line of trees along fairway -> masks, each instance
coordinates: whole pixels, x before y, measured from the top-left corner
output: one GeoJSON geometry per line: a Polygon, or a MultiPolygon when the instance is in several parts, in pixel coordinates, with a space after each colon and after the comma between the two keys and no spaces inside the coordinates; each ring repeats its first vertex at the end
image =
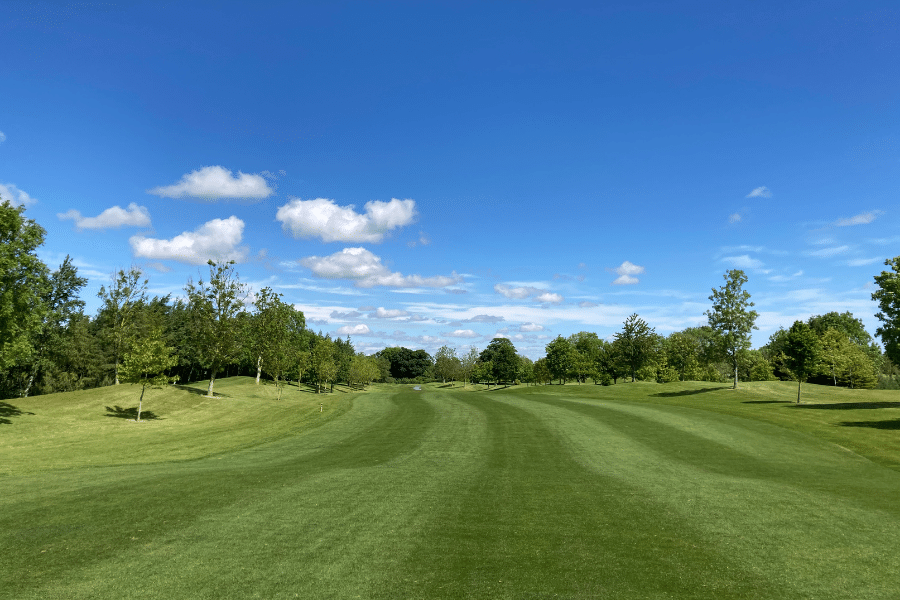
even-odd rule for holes
{"type": "Polygon", "coordinates": [[[761,349],[749,350],[749,335],[756,317],[742,270],[727,271],[723,287],[713,290],[706,324],[662,336],[636,313],[629,316],[618,333],[607,340],[586,331],[548,341],[546,355],[533,362],[518,354],[511,340],[498,336],[483,351],[473,347],[458,351],[445,346],[433,358],[424,350],[390,346],[370,357],[355,352],[350,339],[336,339],[306,329],[303,314],[267,287],[255,294],[252,313],[246,310],[246,291],[232,263],[208,263],[210,278],[186,282],[187,301],[147,294],[148,280],[138,267],[117,270],[100,292],[101,304],[96,316],[85,315],[80,295],[85,283],[69,257],[53,272],[36,256],[46,232],[25,216],[25,208],[0,203],[0,398],[84,389],[122,382],[124,359],[157,335],[172,352],[173,363],[164,375],[186,382],[209,379],[207,393],[212,395],[217,377],[237,375],[272,379],[281,394],[287,380],[299,380],[325,392],[338,383],[357,386],[374,381],[395,382],[456,381],[486,383],[577,383],[618,384],[622,379],[663,382],[682,380],[726,381],[779,379],[859,388],[898,387],[896,377],[900,348],[900,256],[885,262],[889,269],[874,277],[877,287],[872,297],[880,305],[878,334],[886,346],[884,354],[857,318],[848,312],[812,316],[806,323],[817,340],[817,360],[797,363],[795,347],[787,344],[790,330],[779,329],[761,349]]]}

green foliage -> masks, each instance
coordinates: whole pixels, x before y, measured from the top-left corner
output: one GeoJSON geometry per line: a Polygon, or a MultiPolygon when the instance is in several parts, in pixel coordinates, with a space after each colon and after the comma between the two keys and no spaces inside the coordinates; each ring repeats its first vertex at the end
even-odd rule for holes
{"type": "Polygon", "coordinates": [[[247,287],[240,282],[234,270],[234,260],[220,265],[210,259],[209,264],[209,279],[207,283],[200,279],[196,285],[190,280],[185,287],[192,319],[191,338],[196,348],[201,366],[210,369],[210,377],[207,395],[212,398],[215,378],[220,368],[239,358],[242,348],[241,329],[238,316],[244,309],[244,302],[247,296],[247,287]]]}
{"type": "Polygon", "coordinates": [[[519,367],[519,359],[514,346],[510,339],[504,338],[494,338],[482,352],[479,357],[480,362],[485,363],[491,363],[492,367],[491,375],[493,380],[500,382],[511,382],[516,380],[519,367]]]}
{"type": "Polygon", "coordinates": [[[575,357],[575,351],[570,342],[570,341],[560,335],[546,345],[545,349],[546,353],[546,365],[552,378],[559,379],[561,385],[573,370],[575,357]]]}
{"type": "Polygon", "coordinates": [[[31,359],[34,350],[33,343],[35,333],[39,330],[46,311],[44,299],[49,287],[47,266],[36,256],[36,249],[44,243],[45,230],[33,221],[24,217],[24,206],[15,207],[6,199],[0,206],[0,370],[5,370],[15,365],[26,363],[31,359]]]}
{"type": "Polygon", "coordinates": [[[874,316],[881,321],[882,325],[876,329],[876,334],[881,338],[885,353],[895,364],[900,364],[900,255],[891,259],[886,260],[884,264],[892,269],[875,276],[875,282],[879,288],[872,295],[872,299],[878,303],[880,311],[874,316]]]}
{"type": "Polygon", "coordinates": [[[424,350],[411,350],[404,347],[390,347],[380,351],[376,355],[386,358],[390,364],[390,376],[395,379],[413,379],[429,377],[433,374],[433,361],[430,355],[424,350]]]}
{"type": "Polygon", "coordinates": [[[147,279],[141,280],[142,271],[133,265],[128,271],[122,269],[112,275],[109,288],[102,285],[97,295],[102,301],[101,314],[98,318],[104,325],[103,336],[111,348],[113,359],[113,368],[115,383],[120,383],[119,362],[134,338],[134,316],[138,305],[146,300],[147,279]]]}
{"type": "Polygon", "coordinates": [[[136,384],[141,386],[141,392],[137,414],[136,421],[141,421],[142,403],[145,390],[149,387],[160,388],[169,383],[174,383],[179,377],[168,376],[165,371],[177,365],[177,359],[174,355],[174,349],[165,345],[161,330],[155,330],[150,336],[135,341],[124,357],[120,373],[122,382],[136,384]]]}
{"type": "Polygon", "coordinates": [[[654,358],[655,330],[636,314],[632,314],[626,319],[622,331],[613,335],[618,343],[622,360],[629,369],[633,382],[636,378],[638,371],[654,358]]]}
{"type": "Polygon", "coordinates": [[[459,376],[462,368],[460,360],[456,355],[456,350],[444,345],[439,349],[435,355],[434,373],[435,377],[441,379],[443,384],[448,380],[452,380],[459,376]]]}
{"type": "Polygon", "coordinates": [[[724,276],[726,283],[719,289],[712,288],[712,294],[709,298],[714,304],[705,314],[708,318],[709,325],[716,333],[717,346],[721,355],[732,363],[734,375],[734,389],[738,387],[738,366],[741,352],[749,349],[751,342],[750,334],[752,329],[757,329],[754,323],[759,314],[749,308],[754,306],[747,291],[743,290],[743,286],[748,280],[743,271],[735,269],[727,272],[724,276]]]}
{"type": "Polygon", "coordinates": [[[797,402],[800,403],[801,384],[806,378],[811,373],[817,368],[821,352],[820,342],[814,331],[805,323],[797,320],[791,327],[787,334],[784,347],[784,353],[787,358],[788,365],[792,372],[796,375],[798,383],[798,391],[797,402]]]}

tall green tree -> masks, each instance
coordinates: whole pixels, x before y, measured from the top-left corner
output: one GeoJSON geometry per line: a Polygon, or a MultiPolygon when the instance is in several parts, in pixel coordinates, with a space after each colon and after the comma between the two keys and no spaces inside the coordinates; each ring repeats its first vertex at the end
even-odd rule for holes
{"type": "Polygon", "coordinates": [[[36,249],[44,243],[45,230],[34,221],[25,217],[23,206],[14,207],[5,199],[0,206],[0,370],[6,370],[14,365],[26,363],[32,357],[34,334],[39,329],[46,309],[42,298],[48,285],[48,268],[36,255],[36,249]]]}
{"type": "Polygon", "coordinates": [[[796,321],[791,327],[787,334],[783,351],[788,361],[789,366],[798,380],[798,388],[797,403],[800,404],[801,394],[801,383],[817,368],[820,355],[820,345],[818,336],[807,324],[801,321],[796,321]]]}
{"type": "Polygon", "coordinates": [[[110,345],[113,356],[114,382],[117,386],[120,382],[119,371],[120,361],[123,354],[127,349],[134,335],[134,316],[138,305],[146,300],[146,292],[148,279],[141,280],[142,272],[138,267],[133,266],[127,271],[121,269],[112,275],[109,287],[101,286],[98,296],[102,300],[101,313],[98,317],[105,325],[104,336],[110,345]]]}
{"type": "Polygon", "coordinates": [[[441,379],[444,384],[449,379],[455,379],[459,372],[461,367],[460,361],[456,354],[456,350],[445,345],[436,352],[435,357],[434,373],[436,377],[441,379]]]}
{"type": "Polygon", "coordinates": [[[241,343],[238,316],[244,309],[244,302],[247,296],[247,287],[240,282],[234,268],[234,260],[220,264],[209,260],[209,280],[205,282],[202,278],[195,284],[190,280],[185,287],[192,317],[192,334],[202,367],[210,369],[210,375],[207,396],[213,397],[215,379],[220,369],[238,358],[241,350],[241,343]]]}
{"type": "Polygon", "coordinates": [[[560,380],[560,385],[564,384],[565,380],[572,371],[575,357],[575,351],[569,340],[560,335],[545,346],[546,358],[546,365],[552,377],[560,380]]]}
{"type": "Polygon", "coordinates": [[[717,344],[720,354],[733,366],[734,380],[733,388],[738,388],[738,370],[741,353],[751,347],[751,329],[757,329],[755,323],[758,313],[751,309],[754,305],[750,300],[751,295],[742,287],[748,280],[743,270],[729,270],[724,276],[726,284],[718,289],[713,288],[709,298],[713,303],[712,308],[706,311],[710,327],[716,332],[717,344]]]}
{"type": "Polygon", "coordinates": [[[491,362],[492,366],[492,374],[494,379],[498,382],[508,382],[515,381],[519,367],[519,362],[518,355],[512,341],[507,338],[502,338],[498,337],[493,339],[481,353],[479,359],[481,363],[491,362]]]}
{"type": "Polygon", "coordinates": [[[466,386],[467,382],[472,380],[473,374],[478,362],[479,352],[475,346],[471,346],[467,352],[460,358],[461,372],[464,382],[464,387],[466,386]]]}
{"type": "Polygon", "coordinates": [[[656,340],[655,335],[655,329],[650,327],[647,323],[636,314],[631,314],[623,324],[623,330],[613,335],[620,344],[621,352],[624,361],[629,368],[632,382],[635,381],[637,371],[653,357],[654,345],[656,340]]]}
{"type": "Polygon", "coordinates": [[[892,362],[900,365],[900,255],[891,259],[886,260],[884,264],[891,268],[874,277],[878,288],[872,295],[872,299],[878,303],[880,311],[874,316],[882,323],[876,330],[876,335],[881,338],[885,353],[892,362]]]}
{"type": "Polygon", "coordinates": [[[256,356],[257,372],[256,381],[259,385],[261,371],[265,371],[275,382],[280,400],[286,373],[296,365],[296,348],[305,325],[305,321],[302,312],[296,310],[293,306],[282,301],[281,294],[274,292],[271,288],[265,287],[258,292],[254,304],[257,312],[248,322],[250,329],[248,337],[256,356]]]}
{"type": "Polygon", "coordinates": [[[87,279],[77,275],[77,268],[73,265],[71,257],[67,255],[58,269],[51,274],[48,284],[44,288],[41,299],[43,304],[42,320],[35,332],[33,348],[32,364],[22,396],[27,397],[41,369],[54,366],[47,363],[47,359],[54,347],[59,345],[65,333],[64,329],[75,315],[80,313],[84,306],[84,301],[79,298],[80,290],[87,284],[87,279]]]}
{"type": "Polygon", "coordinates": [[[129,350],[124,356],[121,372],[123,382],[141,385],[141,392],[136,421],[141,421],[142,403],[145,391],[148,387],[160,388],[169,383],[173,383],[179,378],[175,376],[168,376],[165,371],[175,366],[178,362],[173,348],[166,346],[161,329],[157,329],[147,337],[135,341],[129,350]]]}

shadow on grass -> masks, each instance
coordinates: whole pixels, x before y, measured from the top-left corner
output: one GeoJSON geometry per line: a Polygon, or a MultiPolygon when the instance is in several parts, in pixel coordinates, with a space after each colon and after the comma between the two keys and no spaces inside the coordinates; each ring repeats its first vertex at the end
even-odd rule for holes
{"type": "Polygon", "coordinates": [[[778,400],[761,400],[757,401],[744,401],[743,404],[794,404],[794,402],[789,400],[780,401],[778,400]]]}
{"type": "Polygon", "coordinates": [[[12,424],[12,421],[7,417],[16,417],[24,415],[34,415],[34,413],[23,411],[16,407],[8,403],[0,401],[0,424],[12,424]]]}
{"type": "Polygon", "coordinates": [[[676,392],[662,392],[650,395],[656,397],[679,397],[699,394],[709,392],[730,389],[727,385],[723,387],[711,387],[694,390],[687,390],[676,392]]]}
{"type": "Polygon", "coordinates": [[[850,427],[861,427],[885,430],[900,430],[900,419],[891,419],[893,420],[874,421],[852,422],[844,422],[840,423],[841,426],[850,427]]]}
{"type": "MultiPolygon", "coordinates": [[[[117,405],[112,407],[105,407],[107,412],[106,416],[132,420],[136,420],[138,413],[138,407],[128,408],[122,408],[117,405]]],[[[141,420],[161,420],[158,416],[151,411],[145,410],[141,412],[141,420]]]]}
{"type": "Polygon", "coordinates": [[[795,408],[806,409],[835,410],[881,409],[886,408],[900,408],[900,402],[854,402],[852,403],[813,404],[806,404],[794,405],[795,408]]]}
{"type": "MultiPolygon", "coordinates": [[[[193,387],[190,387],[186,385],[176,385],[172,386],[181,390],[186,391],[192,394],[202,396],[207,396],[206,390],[193,387]]],[[[214,397],[219,398],[217,397],[227,398],[231,397],[227,394],[224,394],[214,389],[214,397]]]]}

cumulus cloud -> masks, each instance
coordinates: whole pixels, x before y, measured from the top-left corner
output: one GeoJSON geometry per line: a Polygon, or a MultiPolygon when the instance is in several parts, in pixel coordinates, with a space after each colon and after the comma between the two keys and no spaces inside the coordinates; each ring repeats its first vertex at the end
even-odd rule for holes
{"type": "Polygon", "coordinates": [[[545,329],[543,326],[533,323],[525,323],[519,327],[519,331],[524,332],[533,332],[542,331],[545,329]]]}
{"type": "Polygon", "coordinates": [[[95,217],[83,217],[79,211],[72,209],[65,213],[57,213],[58,219],[72,219],[78,229],[99,229],[118,228],[123,226],[144,227],[149,227],[151,223],[149,212],[145,206],[139,206],[135,203],[130,203],[126,210],[117,205],[107,209],[95,217]]]}
{"type": "Polygon", "coordinates": [[[863,213],[847,218],[842,218],[836,221],[835,225],[840,227],[867,224],[872,222],[880,215],[884,212],[878,210],[863,213]]]}
{"type": "Polygon", "coordinates": [[[626,260],[618,267],[612,270],[620,276],[612,282],[615,285],[630,285],[639,283],[639,279],[633,275],[642,274],[645,270],[644,266],[639,266],[626,260]]]}
{"type": "Polygon", "coordinates": [[[505,319],[501,316],[496,316],[484,314],[480,314],[470,318],[459,321],[462,323],[494,323],[503,322],[505,319]]]}
{"type": "Polygon", "coordinates": [[[481,336],[474,331],[470,329],[458,329],[452,332],[444,334],[448,337],[465,338],[476,338],[481,336]]]}
{"type": "Polygon", "coordinates": [[[722,260],[729,263],[734,267],[740,269],[760,269],[764,264],[762,261],[752,258],[749,255],[745,255],[724,257],[722,260]]]}
{"type": "Polygon", "coordinates": [[[339,335],[367,335],[371,333],[370,329],[367,325],[363,324],[357,324],[353,325],[348,325],[340,327],[336,332],[339,335]]]}
{"type": "Polygon", "coordinates": [[[843,245],[843,246],[824,248],[820,250],[808,252],[807,255],[815,257],[824,258],[829,258],[845,252],[849,250],[849,245],[843,245]]]}
{"type": "Polygon", "coordinates": [[[757,197],[770,198],[772,195],[770,190],[765,186],[760,186],[751,191],[745,198],[753,198],[757,197]]]}
{"type": "Polygon", "coordinates": [[[454,272],[451,276],[441,276],[425,277],[418,275],[405,276],[398,272],[392,272],[382,263],[380,258],[364,248],[346,248],[341,251],[328,256],[312,256],[300,259],[299,263],[310,269],[316,277],[331,279],[348,279],[356,281],[355,286],[366,288],[378,286],[400,288],[418,288],[425,287],[440,288],[460,283],[463,279],[454,272]]]}
{"type": "Polygon", "coordinates": [[[392,319],[402,317],[409,316],[410,312],[399,309],[386,309],[382,307],[378,307],[374,312],[369,315],[370,318],[385,319],[392,319]]]}
{"type": "Polygon", "coordinates": [[[505,297],[512,299],[523,299],[532,298],[537,302],[558,304],[564,300],[563,296],[558,294],[552,293],[547,290],[529,286],[512,287],[504,284],[495,284],[494,290],[505,297]]]}
{"type": "Polygon", "coordinates": [[[244,221],[232,215],[227,219],[213,219],[191,232],[185,232],[169,240],[149,238],[141,235],[132,236],[129,241],[135,256],[153,259],[168,259],[195,265],[205,264],[209,260],[233,260],[241,263],[247,255],[247,248],[239,245],[244,227],[244,221]]]}
{"type": "Polygon", "coordinates": [[[172,185],[152,188],[147,192],[161,197],[172,198],[194,197],[212,200],[223,198],[261,199],[269,196],[275,192],[268,186],[264,176],[239,172],[236,176],[229,170],[221,166],[207,166],[184,175],[180,181],[172,185]]]}
{"type": "Polygon", "coordinates": [[[25,192],[14,185],[9,183],[5,184],[0,184],[0,200],[9,200],[13,206],[17,206],[21,205],[27,207],[34,204],[38,201],[25,192]]]}
{"type": "Polygon", "coordinates": [[[353,205],[340,207],[333,200],[319,198],[311,200],[294,199],[277,210],[276,219],[282,223],[282,228],[290,233],[296,238],[320,238],[325,241],[380,243],[388,231],[408,225],[413,222],[417,214],[414,200],[405,200],[393,199],[389,202],[371,201],[365,204],[365,214],[356,213],[353,205]]]}

